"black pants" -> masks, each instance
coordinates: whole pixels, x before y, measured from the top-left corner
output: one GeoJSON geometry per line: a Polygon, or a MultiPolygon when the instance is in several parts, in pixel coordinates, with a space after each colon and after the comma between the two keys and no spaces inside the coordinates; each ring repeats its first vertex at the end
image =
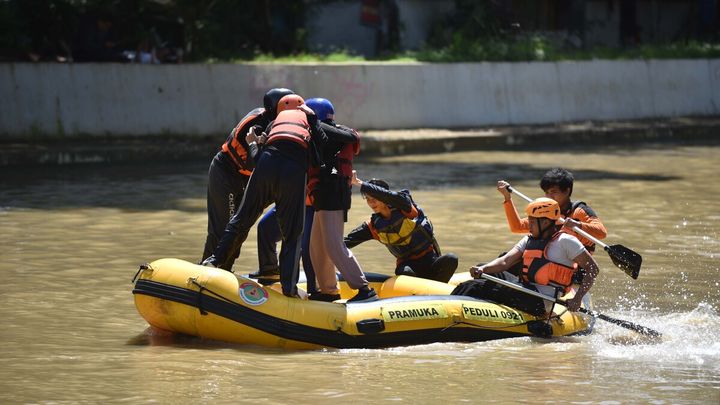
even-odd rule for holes
{"type": "Polygon", "coordinates": [[[396,274],[400,274],[406,265],[410,267],[418,277],[443,282],[448,282],[457,268],[458,264],[458,258],[454,253],[449,253],[438,257],[434,250],[417,259],[403,261],[396,267],[396,274]]]}
{"type": "MultiPolygon", "coordinates": [[[[536,316],[543,316],[546,312],[545,304],[542,299],[491,281],[486,279],[478,279],[464,282],[458,285],[451,293],[451,295],[463,295],[494,302],[515,308],[536,316]]],[[[501,279],[506,280],[510,278],[503,272],[495,275],[495,276],[501,279]]],[[[528,286],[524,286],[527,288],[535,289],[528,286]]]]}
{"type": "MultiPolygon", "coordinates": [[[[201,262],[212,255],[220,240],[230,219],[235,213],[242,199],[249,177],[239,173],[227,155],[221,151],[216,154],[210,166],[208,174],[207,203],[208,220],[206,240],[201,262]]],[[[238,250],[228,255],[229,268],[231,268],[240,251],[238,250]]]]}
{"type": "Polygon", "coordinates": [[[232,262],[231,254],[240,250],[241,245],[246,239],[250,229],[268,205],[274,202],[276,206],[277,219],[282,237],[282,245],[279,259],[280,275],[283,293],[288,296],[294,296],[297,292],[297,287],[301,237],[304,225],[305,203],[306,169],[295,159],[290,158],[277,150],[269,148],[262,152],[255,169],[249,181],[242,201],[236,214],[231,218],[217,248],[214,253],[215,263],[220,268],[230,270],[232,262]]]}

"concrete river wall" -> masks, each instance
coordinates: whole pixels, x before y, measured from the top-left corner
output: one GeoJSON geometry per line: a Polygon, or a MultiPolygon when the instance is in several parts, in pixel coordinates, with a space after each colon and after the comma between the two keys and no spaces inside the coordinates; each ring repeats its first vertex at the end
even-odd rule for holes
{"type": "Polygon", "coordinates": [[[193,135],[215,135],[224,133],[249,110],[260,104],[263,93],[274,86],[290,87],[305,97],[326,97],[334,103],[339,121],[360,129],[465,128],[493,125],[541,124],[590,120],[620,120],[689,115],[717,115],[720,111],[720,60],[652,60],[648,61],[597,61],[530,63],[390,64],[194,64],[172,65],[98,64],[0,64],[0,137],[44,136],[101,135],[142,136],[164,134],[193,135]]]}
{"type": "Polygon", "coordinates": [[[326,97],[335,104],[338,122],[360,129],[364,133],[363,155],[436,152],[469,149],[547,145],[547,136],[556,135],[556,145],[672,140],[718,142],[717,131],[720,121],[720,60],[682,60],[427,64],[422,63],[304,64],[207,64],[161,65],[114,64],[0,64],[0,166],[43,163],[52,164],[119,161],[209,159],[235,123],[261,102],[263,94],[271,87],[289,87],[305,97],[326,97]]]}

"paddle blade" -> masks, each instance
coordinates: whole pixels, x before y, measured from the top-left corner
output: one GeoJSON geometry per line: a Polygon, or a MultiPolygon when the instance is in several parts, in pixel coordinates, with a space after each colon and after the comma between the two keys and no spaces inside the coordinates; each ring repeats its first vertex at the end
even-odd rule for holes
{"type": "Polygon", "coordinates": [[[634,279],[638,278],[640,269],[642,262],[642,256],[628,248],[621,245],[613,245],[604,247],[614,264],[634,279]]]}
{"type": "Polygon", "coordinates": [[[588,314],[592,316],[619,326],[639,333],[643,335],[655,338],[661,338],[663,334],[653,329],[624,320],[611,317],[594,311],[588,310],[584,308],[579,308],[578,311],[584,313],[588,314]]]}

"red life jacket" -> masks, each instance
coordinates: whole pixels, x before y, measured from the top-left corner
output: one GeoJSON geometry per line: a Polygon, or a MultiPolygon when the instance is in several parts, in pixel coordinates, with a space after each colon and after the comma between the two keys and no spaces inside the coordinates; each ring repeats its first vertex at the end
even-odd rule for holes
{"type": "MultiPolygon", "coordinates": [[[[357,138],[357,142],[344,144],[335,157],[335,167],[338,171],[338,174],[345,177],[352,177],[353,163],[354,156],[358,155],[360,151],[360,145],[359,134],[353,129],[349,128],[357,138]]],[[[307,199],[308,205],[312,205],[314,198],[312,197],[312,193],[319,182],[320,168],[311,166],[308,170],[308,197],[307,199]]]]}
{"type": "Polygon", "coordinates": [[[248,168],[247,162],[248,152],[244,138],[249,128],[249,123],[261,115],[265,110],[262,108],[256,108],[244,117],[231,132],[226,142],[222,144],[221,149],[230,156],[236,167],[239,173],[248,176],[252,175],[252,170],[248,168]]]}
{"type": "Polygon", "coordinates": [[[313,205],[315,198],[313,197],[313,193],[319,183],[320,168],[311,166],[307,170],[308,178],[306,191],[307,191],[306,201],[306,205],[311,206],[313,205]]]}
{"type": "Polygon", "coordinates": [[[310,126],[309,126],[306,113],[300,110],[296,109],[281,111],[273,123],[266,143],[268,145],[280,140],[289,140],[297,143],[307,150],[308,144],[311,137],[310,126]]]}
{"type": "Polygon", "coordinates": [[[547,245],[558,238],[561,232],[557,232],[550,239],[535,239],[530,237],[523,255],[523,260],[522,281],[535,283],[541,285],[552,285],[564,287],[567,292],[573,283],[573,277],[577,270],[577,263],[570,267],[550,261],[546,255],[547,245]]]}
{"type": "Polygon", "coordinates": [[[340,175],[347,177],[352,177],[353,163],[354,156],[358,155],[360,151],[360,137],[358,132],[353,129],[350,129],[357,138],[357,142],[345,144],[340,150],[336,156],[336,167],[340,175]]]}

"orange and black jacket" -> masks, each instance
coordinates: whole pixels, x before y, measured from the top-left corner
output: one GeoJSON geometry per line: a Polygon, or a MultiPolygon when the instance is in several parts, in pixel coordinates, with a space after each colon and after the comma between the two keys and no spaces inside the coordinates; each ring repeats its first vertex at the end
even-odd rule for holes
{"type": "Polygon", "coordinates": [[[256,148],[250,148],[246,142],[245,137],[252,126],[258,126],[258,133],[269,124],[264,108],[256,108],[247,114],[235,127],[231,132],[226,140],[221,146],[221,151],[231,159],[238,173],[246,176],[250,176],[255,166],[255,154],[258,152],[256,148]]]}
{"type": "MultiPolygon", "coordinates": [[[[598,239],[603,240],[607,235],[607,231],[603,224],[592,209],[584,202],[580,201],[572,202],[562,209],[561,215],[566,218],[571,218],[581,223],[581,229],[598,239]]],[[[516,233],[529,233],[529,223],[528,218],[520,218],[511,200],[503,202],[503,205],[511,232],[516,233]]],[[[563,230],[565,232],[578,238],[588,251],[592,253],[596,245],[591,241],[574,232],[563,230]]]]}
{"type": "Polygon", "coordinates": [[[423,210],[414,203],[408,189],[397,192],[390,191],[369,183],[363,183],[361,189],[362,193],[381,201],[391,207],[391,214],[387,219],[376,213],[372,214],[370,220],[357,227],[346,236],[344,240],[347,247],[352,248],[365,241],[375,239],[384,244],[393,256],[397,258],[398,265],[407,260],[414,260],[433,252],[439,255],[440,251],[434,236],[432,223],[425,215],[423,210]]]}
{"type": "Polygon", "coordinates": [[[558,238],[561,232],[556,232],[553,236],[547,239],[537,239],[530,236],[523,254],[523,266],[521,280],[526,283],[529,282],[544,285],[551,285],[563,287],[567,291],[572,284],[578,268],[576,263],[572,268],[549,260],[546,253],[548,245],[553,241],[558,238]]]}

